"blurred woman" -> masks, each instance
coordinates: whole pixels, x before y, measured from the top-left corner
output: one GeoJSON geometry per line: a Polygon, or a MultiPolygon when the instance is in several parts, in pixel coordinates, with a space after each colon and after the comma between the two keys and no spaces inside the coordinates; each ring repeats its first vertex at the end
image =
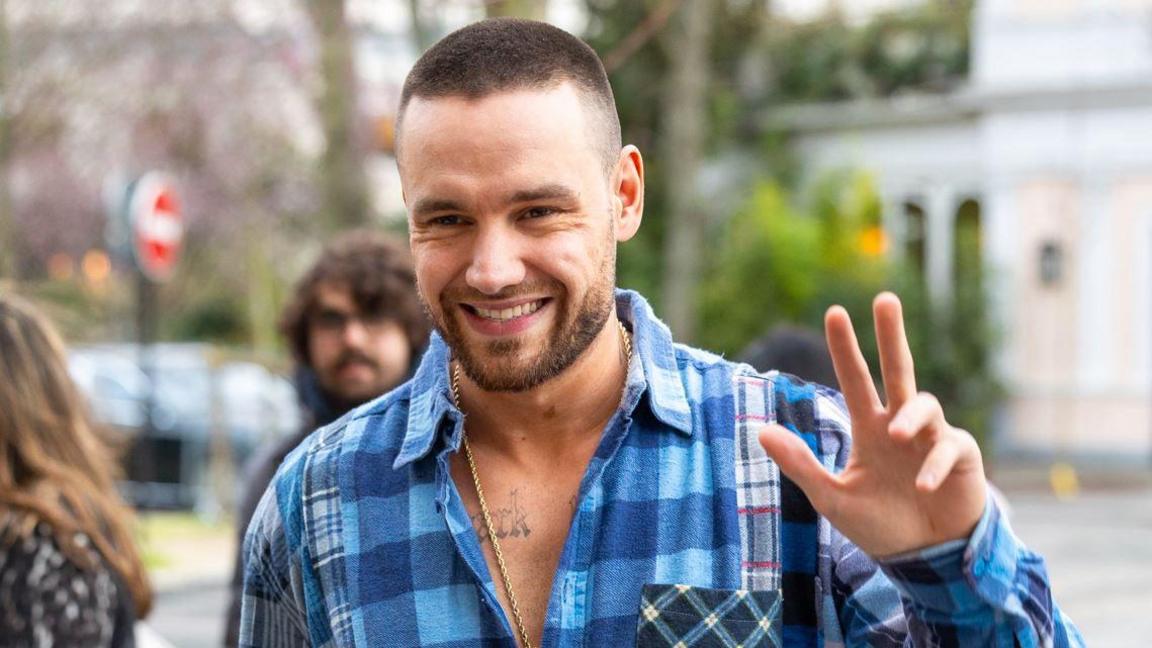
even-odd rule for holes
{"type": "Polygon", "coordinates": [[[113,647],[132,646],[134,620],[148,614],[152,603],[152,592],[132,535],[134,516],[116,492],[114,456],[89,419],[85,402],[68,374],[62,342],[46,318],[28,304],[12,296],[0,295],[0,646],[64,646],[113,647]]]}

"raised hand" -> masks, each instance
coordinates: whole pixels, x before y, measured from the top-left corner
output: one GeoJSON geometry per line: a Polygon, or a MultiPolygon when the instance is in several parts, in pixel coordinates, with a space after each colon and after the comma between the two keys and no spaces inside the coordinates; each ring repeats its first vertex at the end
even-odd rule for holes
{"type": "Polygon", "coordinates": [[[883,293],[876,297],[873,306],[887,405],[880,400],[846,311],[837,305],[828,310],[825,320],[827,341],[852,422],[853,445],[847,466],[839,475],[828,472],[798,436],[775,424],[762,430],[759,441],[785,474],[805,492],[814,507],[850,540],[875,559],[970,536],[985,507],[986,483],[979,448],[970,434],[947,423],[936,397],[916,390],[913,362],[904,329],[901,305],[895,294],[883,293]]]}

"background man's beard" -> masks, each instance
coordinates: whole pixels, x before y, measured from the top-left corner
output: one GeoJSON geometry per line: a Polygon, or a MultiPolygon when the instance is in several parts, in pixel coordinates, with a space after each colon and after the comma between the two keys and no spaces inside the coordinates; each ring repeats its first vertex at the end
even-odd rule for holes
{"type": "MultiPolygon", "coordinates": [[[[535,360],[529,358],[527,363],[517,362],[526,347],[519,339],[506,339],[470,346],[467,342],[458,319],[447,316],[452,306],[441,301],[441,316],[432,318],[466,375],[484,391],[518,392],[530,390],[557,376],[573,364],[587,349],[603,329],[611,313],[614,300],[614,277],[608,281],[591,287],[576,309],[574,318],[568,316],[572,306],[566,302],[569,312],[561,312],[557,315],[563,318],[545,340],[543,349],[535,360]]],[[[553,306],[560,306],[555,300],[553,306]]]]}

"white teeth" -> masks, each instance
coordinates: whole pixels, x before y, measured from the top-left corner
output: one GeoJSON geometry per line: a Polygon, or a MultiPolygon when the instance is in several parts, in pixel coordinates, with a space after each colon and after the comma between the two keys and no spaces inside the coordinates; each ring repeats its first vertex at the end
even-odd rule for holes
{"type": "Polygon", "coordinates": [[[537,311],[543,304],[543,300],[537,300],[510,308],[498,310],[494,310],[475,307],[476,313],[485,318],[500,321],[505,321],[531,314],[537,311]]]}

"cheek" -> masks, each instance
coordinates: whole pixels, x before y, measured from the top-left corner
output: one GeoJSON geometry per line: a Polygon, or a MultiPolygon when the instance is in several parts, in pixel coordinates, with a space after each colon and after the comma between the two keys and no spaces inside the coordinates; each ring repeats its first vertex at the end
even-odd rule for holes
{"type": "Polygon", "coordinates": [[[542,268],[547,268],[554,277],[565,283],[585,286],[598,280],[613,250],[604,246],[601,231],[594,236],[590,233],[564,241],[559,245],[553,246],[547,253],[536,257],[542,268]]]}
{"type": "Polygon", "coordinates": [[[421,253],[416,258],[415,269],[418,291],[424,302],[434,309],[438,308],[440,295],[451,280],[453,271],[449,262],[450,258],[441,251],[426,251],[421,253]]]}
{"type": "Polygon", "coordinates": [[[381,365],[399,371],[406,369],[411,360],[411,352],[406,335],[398,324],[385,331],[376,342],[373,347],[377,359],[381,365]]]}
{"type": "Polygon", "coordinates": [[[308,348],[310,364],[314,367],[321,368],[328,364],[336,353],[334,350],[334,346],[331,341],[327,336],[317,335],[311,335],[309,339],[308,348]]]}

